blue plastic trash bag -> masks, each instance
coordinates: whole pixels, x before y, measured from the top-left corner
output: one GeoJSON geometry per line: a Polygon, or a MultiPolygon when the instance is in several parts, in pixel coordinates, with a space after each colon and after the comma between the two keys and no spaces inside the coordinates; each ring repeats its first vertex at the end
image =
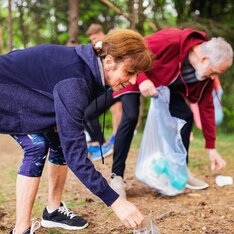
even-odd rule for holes
{"type": "Polygon", "coordinates": [[[147,118],[139,153],[136,170],[136,177],[141,181],[163,194],[171,196],[182,193],[187,182],[188,177],[186,159],[187,152],[182,142],[180,131],[186,122],[184,120],[172,117],[169,111],[170,90],[166,87],[162,86],[157,89],[158,95],[157,97],[152,97],[147,118]]]}
{"type": "Polygon", "coordinates": [[[221,102],[223,91],[224,90],[221,89],[217,90],[213,90],[213,99],[215,111],[215,122],[217,126],[221,124],[223,120],[224,115],[221,102]]]}

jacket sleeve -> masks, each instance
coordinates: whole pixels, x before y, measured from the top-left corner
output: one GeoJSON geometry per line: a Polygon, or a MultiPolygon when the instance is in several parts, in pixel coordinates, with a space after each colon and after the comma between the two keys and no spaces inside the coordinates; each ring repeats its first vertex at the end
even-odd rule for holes
{"type": "Polygon", "coordinates": [[[144,83],[144,81],[149,79],[146,74],[146,73],[143,72],[139,74],[137,78],[137,83],[138,87],[143,81],[144,83]]]}
{"type": "Polygon", "coordinates": [[[71,78],[59,82],[55,87],[53,93],[55,106],[56,122],[63,152],[68,166],[84,185],[93,193],[103,200],[108,207],[120,196],[115,191],[111,189],[106,180],[94,167],[91,161],[87,157],[87,149],[83,122],[84,112],[90,101],[90,91],[85,80],[86,79],[71,78]]]}
{"type": "Polygon", "coordinates": [[[203,133],[205,140],[205,148],[210,149],[211,149],[215,148],[216,132],[215,117],[213,99],[212,92],[214,87],[212,81],[209,81],[203,91],[202,96],[198,104],[199,106],[200,115],[203,133]]]}

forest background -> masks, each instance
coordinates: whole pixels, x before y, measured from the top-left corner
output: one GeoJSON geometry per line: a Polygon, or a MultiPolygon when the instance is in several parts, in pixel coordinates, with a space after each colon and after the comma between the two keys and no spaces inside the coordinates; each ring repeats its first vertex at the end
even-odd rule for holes
{"type": "MultiPolygon", "coordinates": [[[[0,0],[0,55],[12,50],[25,48],[46,43],[66,45],[71,41],[85,44],[89,42],[85,32],[91,23],[99,23],[103,26],[106,33],[113,28],[130,28],[138,30],[142,35],[148,35],[161,29],[171,27],[183,28],[188,27],[206,31],[210,37],[215,36],[222,36],[234,47],[234,0],[228,0],[111,0],[0,0]]],[[[208,234],[234,234],[234,192],[233,185],[222,188],[216,186],[215,179],[218,174],[214,171],[210,171],[207,153],[203,148],[204,144],[201,131],[194,132],[195,138],[191,143],[190,158],[190,168],[199,178],[207,182],[210,186],[207,190],[197,191],[186,191],[178,197],[166,197],[162,196],[154,190],[136,180],[134,175],[137,156],[142,135],[141,133],[136,134],[128,157],[125,179],[127,183],[127,194],[129,199],[146,215],[150,216],[160,229],[161,234],[189,234],[193,233],[208,234]]],[[[89,227],[79,232],[83,234],[129,234],[133,231],[124,228],[114,214],[112,210],[107,208],[102,202],[79,183],[74,175],[69,173],[64,192],[64,200],[71,209],[89,221],[89,227]]],[[[8,233],[12,230],[15,220],[15,180],[17,171],[22,159],[22,149],[9,135],[0,135],[0,150],[1,154],[0,169],[0,233],[8,233]]],[[[218,150],[227,162],[227,166],[222,173],[234,177],[234,150],[233,146],[234,132],[234,66],[220,77],[224,93],[223,97],[224,121],[219,127],[218,142],[218,150]]],[[[47,195],[48,187],[46,174],[44,172],[33,211],[32,217],[39,219],[47,201],[47,195]]],[[[110,178],[110,170],[112,163],[112,157],[107,157],[104,165],[99,161],[95,162],[95,166],[106,178],[110,178]]],[[[146,116],[149,99],[142,99],[141,106],[141,116],[139,124],[142,128],[146,116]]],[[[41,228],[37,233],[44,234],[67,234],[72,232],[59,229],[49,230],[41,228]]],[[[107,127],[111,133],[111,115],[107,114],[107,127]]]]}
{"type": "MultiPolygon", "coordinates": [[[[219,36],[224,37],[234,48],[234,4],[233,0],[135,0],[84,0],[0,0],[0,53],[3,54],[15,49],[19,49],[46,43],[66,45],[71,41],[81,44],[85,44],[90,42],[85,33],[88,27],[92,23],[98,23],[102,25],[106,33],[113,28],[130,28],[136,30],[145,36],[164,28],[173,27],[183,28],[190,27],[207,32],[210,37],[215,36],[219,36]]],[[[233,80],[234,76],[234,66],[221,76],[221,81],[224,92],[223,99],[224,120],[219,129],[225,133],[234,131],[234,84],[233,80]]],[[[148,99],[142,99],[139,126],[142,127],[147,111],[145,111],[148,105],[148,99]]],[[[109,113],[107,116],[107,127],[111,127],[111,117],[109,113]]]]}

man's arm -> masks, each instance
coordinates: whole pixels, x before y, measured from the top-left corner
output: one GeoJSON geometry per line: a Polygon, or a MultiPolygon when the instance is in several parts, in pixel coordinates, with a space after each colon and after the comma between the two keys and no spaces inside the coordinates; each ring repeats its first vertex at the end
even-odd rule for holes
{"type": "Polygon", "coordinates": [[[199,106],[200,115],[203,133],[206,142],[205,144],[205,148],[208,149],[208,152],[211,163],[211,169],[214,170],[214,169],[221,170],[225,167],[226,163],[215,148],[216,133],[215,116],[214,109],[212,92],[214,87],[212,81],[209,81],[203,92],[202,98],[198,104],[199,106]]]}
{"type": "Polygon", "coordinates": [[[157,96],[157,93],[156,88],[151,80],[147,79],[148,80],[144,80],[143,82],[139,84],[139,88],[143,96],[147,97],[148,96],[157,96]]]}

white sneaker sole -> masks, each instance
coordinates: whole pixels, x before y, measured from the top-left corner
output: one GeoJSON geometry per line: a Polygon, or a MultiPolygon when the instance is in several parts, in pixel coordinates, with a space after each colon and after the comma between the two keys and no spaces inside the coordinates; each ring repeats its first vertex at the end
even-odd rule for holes
{"type": "Polygon", "coordinates": [[[84,226],[79,227],[71,226],[64,224],[59,223],[51,221],[49,221],[42,219],[41,222],[41,226],[47,228],[62,228],[68,230],[80,230],[85,228],[89,225],[88,224],[87,222],[84,226]]]}
{"type": "Polygon", "coordinates": [[[193,186],[188,184],[187,183],[185,187],[188,189],[193,190],[202,190],[207,188],[210,186],[207,184],[202,185],[204,186],[193,186]]]}
{"type": "MultiPolygon", "coordinates": [[[[106,152],[103,156],[104,158],[111,155],[113,153],[113,149],[111,148],[110,150],[106,152]]],[[[99,158],[92,159],[92,156],[91,159],[93,161],[97,161],[103,159],[101,157],[99,158]]]]}

